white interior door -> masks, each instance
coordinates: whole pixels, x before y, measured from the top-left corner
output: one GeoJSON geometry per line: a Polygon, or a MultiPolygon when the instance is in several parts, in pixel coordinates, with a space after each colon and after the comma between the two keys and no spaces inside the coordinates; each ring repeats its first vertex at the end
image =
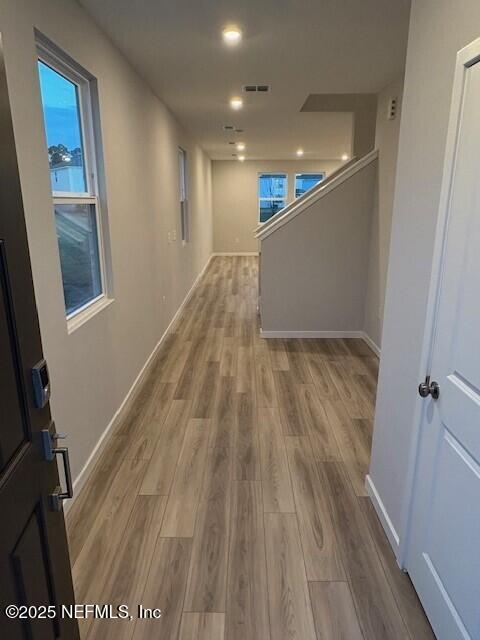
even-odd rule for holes
{"type": "Polygon", "coordinates": [[[440,385],[439,399],[426,398],[414,492],[407,568],[439,640],[480,639],[480,61],[480,39],[459,53],[451,120],[450,149],[442,198],[445,224],[443,252],[431,362],[431,377],[440,385]]]}

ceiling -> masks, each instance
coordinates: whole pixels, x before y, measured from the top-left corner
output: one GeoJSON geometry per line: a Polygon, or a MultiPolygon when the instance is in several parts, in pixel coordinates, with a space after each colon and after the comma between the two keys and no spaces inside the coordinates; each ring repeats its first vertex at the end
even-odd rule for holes
{"type": "Polygon", "coordinates": [[[309,94],[377,92],[403,73],[408,28],[409,0],[236,0],[79,0],[212,159],[232,159],[232,146],[227,142],[241,139],[247,144],[246,159],[285,159],[295,157],[295,149],[304,148],[306,159],[332,159],[351,152],[352,136],[352,114],[340,112],[309,113],[300,111],[309,94]],[[223,27],[231,22],[241,27],[244,36],[239,46],[230,49],[223,42],[220,34],[223,27]],[[272,90],[267,94],[242,94],[244,84],[270,84],[272,90]],[[238,113],[231,110],[228,100],[235,95],[243,96],[245,106],[238,113]],[[242,134],[228,134],[221,129],[226,123],[245,130],[242,134]]]}

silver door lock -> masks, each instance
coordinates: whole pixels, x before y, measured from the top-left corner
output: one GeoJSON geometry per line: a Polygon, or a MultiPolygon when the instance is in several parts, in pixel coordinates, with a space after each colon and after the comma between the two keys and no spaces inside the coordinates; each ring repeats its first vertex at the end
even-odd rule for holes
{"type": "Polygon", "coordinates": [[[33,385],[35,406],[40,409],[44,407],[48,402],[50,398],[50,384],[48,368],[46,361],[42,358],[32,369],[32,381],[33,385]]]}
{"type": "Polygon", "coordinates": [[[430,376],[427,376],[424,382],[420,383],[418,388],[419,394],[422,398],[426,398],[430,395],[435,400],[439,398],[440,393],[440,389],[439,384],[435,381],[430,382],[430,376]]]}
{"type": "Polygon", "coordinates": [[[48,429],[41,430],[42,446],[45,461],[52,461],[56,455],[61,455],[63,460],[66,486],[66,491],[62,492],[62,488],[59,484],[50,496],[51,507],[55,511],[60,511],[62,507],[62,500],[73,498],[73,487],[68,447],[57,447],[57,440],[66,438],[65,434],[56,432],[55,424],[52,420],[48,429]]]}

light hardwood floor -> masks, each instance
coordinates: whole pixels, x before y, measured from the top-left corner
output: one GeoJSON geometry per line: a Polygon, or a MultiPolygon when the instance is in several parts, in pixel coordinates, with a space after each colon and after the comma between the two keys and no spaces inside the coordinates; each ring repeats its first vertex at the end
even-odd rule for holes
{"type": "Polygon", "coordinates": [[[136,604],[163,610],[161,619],[124,621],[82,621],[82,639],[169,640],[422,640],[434,637],[407,575],[399,570],[363,485],[369,462],[378,360],[361,340],[260,339],[257,312],[257,260],[253,257],[215,257],[210,264],[182,314],[165,341],[150,374],[125,420],[111,437],[83,491],[68,514],[67,523],[77,602],[90,603],[129,604],[136,614],[136,604]]]}

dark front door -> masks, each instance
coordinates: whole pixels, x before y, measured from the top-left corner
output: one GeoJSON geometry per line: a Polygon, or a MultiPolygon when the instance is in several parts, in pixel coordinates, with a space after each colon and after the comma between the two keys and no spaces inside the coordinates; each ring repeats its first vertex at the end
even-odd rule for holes
{"type": "MultiPolygon", "coordinates": [[[[41,399],[36,399],[31,371],[43,358],[31,272],[10,109],[6,83],[2,44],[0,36],[0,637],[6,640],[29,639],[49,640],[54,638],[79,639],[77,623],[61,611],[62,604],[71,605],[74,600],[65,525],[61,502],[52,498],[58,490],[59,478],[55,456],[46,456],[42,444],[42,431],[46,431],[48,445],[56,445],[47,432],[54,433],[48,402],[40,409],[41,399]],[[12,619],[7,616],[17,612],[25,617],[12,619]]],[[[43,384],[48,381],[43,371],[43,384]]]]}

